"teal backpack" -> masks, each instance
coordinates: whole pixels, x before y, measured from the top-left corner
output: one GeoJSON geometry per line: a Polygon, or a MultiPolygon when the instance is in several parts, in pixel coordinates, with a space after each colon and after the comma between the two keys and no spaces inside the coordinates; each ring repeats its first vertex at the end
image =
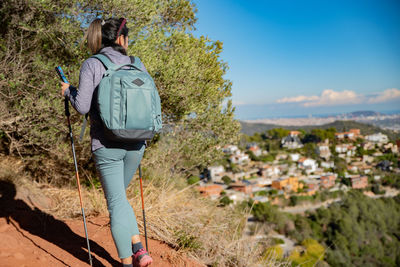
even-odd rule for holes
{"type": "Polygon", "coordinates": [[[139,57],[131,57],[132,63],[128,64],[118,65],[113,64],[107,56],[100,54],[92,56],[102,62],[106,69],[106,71],[98,87],[97,98],[98,110],[103,123],[106,135],[109,140],[123,142],[133,142],[150,140],[162,129],[161,104],[159,95],[152,77],[146,72],[141,69],[141,63],[139,57]]]}

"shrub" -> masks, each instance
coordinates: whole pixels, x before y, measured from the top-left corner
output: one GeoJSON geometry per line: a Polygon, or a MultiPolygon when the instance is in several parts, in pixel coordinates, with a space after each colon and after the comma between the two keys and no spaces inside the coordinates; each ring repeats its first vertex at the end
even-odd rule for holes
{"type": "Polygon", "coordinates": [[[222,181],[227,185],[231,184],[233,182],[231,178],[228,176],[225,175],[222,177],[222,181]]]}
{"type": "Polygon", "coordinates": [[[302,266],[311,267],[315,266],[318,261],[322,261],[324,257],[325,250],[323,246],[319,244],[316,240],[310,239],[306,239],[302,242],[302,246],[306,247],[305,248],[305,252],[301,253],[295,249],[289,257],[289,258],[293,263],[293,264],[302,266]]]}
{"type": "Polygon", "coordinates": [[[282,259],[283,257],[283,250],[280,245],[277,245],[270,247],[265,250],[264,257],[266,260],[269,259],[273,258],[276,259],[282,259]]]}
{"type": "Polygon", "coordinates": [[[223,196],[219,201],[219,202],[222,206],[226,206],[234,202],[227,196],[223,196]]]}

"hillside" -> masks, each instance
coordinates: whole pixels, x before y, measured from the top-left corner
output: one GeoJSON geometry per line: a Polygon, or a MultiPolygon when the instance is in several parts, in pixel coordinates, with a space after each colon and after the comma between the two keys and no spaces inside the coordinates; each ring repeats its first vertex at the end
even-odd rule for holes
{"type": "MultiPolygon", "coordinates": [[[[193,189],[193,185],[187,185],[178,175],[174,179],[147,179],[145,174],[143,181],[143,192],[146,215],[146,225],[150,252],[154,259],[154,266],[250,266],[255,266],[258,261],[265,260],[259,257],[263,251],[250,242],[250,238],[243,238],[242,232],[248,211],[226,207],[218,207],[218,202],[203,198],[193,189]],[[178,187],[177,182],[183,185],[178,187]],[[219,244],[216,248],[213,244],[219,244]]],[[[51,266],[43,263],[50,262],[54,266],[82,266],[87,261],[86,242],[84,237],[81,212],[77,188],[73,186],[57,187],[49,183],[33,182],[33,178],[25,170],[24,161],[0,153],[0,266],[15,266],[16,261],[21,266],[27,266],[26,259],[32,259],[29,266],[51,266]]],[[[82,193],[87,221],[89,237],[91,241],[93,253],[99,264],[93,266],[117,266],[118,259],[116,250],[111,237],[110,228],[105,200],[101,187],[96,188],[96,181],[92,178],[93,186],[90,188],[82,184],[82,193]]],[[[138,177],[136,175],[127,190],[127,196],[135,213],[142,240],[144,232],[138,177]]],[[[270,266],[278,266],[271,263],[270,266]]]]}
{"type": "Polygon", "coordinates": [[[316,239],[327,247],[327,254],[325,259],[332,266],[399,266],[400,262],[400,239],[399,241],[400,197],[373,199],[368,197],[357,191],[351,191],[339,202],[335,203],[327,208],[321,208],[305,217],[297,216],[294,223],[297,227],[293,236],[301,239],[311,237],[316,239]]]}
{"type": "MultiPolygon", "coordinates": [[[[194,172],[199,172],[208,162],[223,156],[218,150],[219,146],[237,141],[240,125],[233,117],[233,106],[223,107],[222,102],[231,95],[231,84],[224,78],[229,66],[221,58],[223,47],[220,41],[193,35],[197,18],[195,4],[190,0],[174,1],[136,1],[127,9],[127,1],[91,1],[83,4],[79,1],[27,1],[5,0],[0,6],[0,20],[3,26],[0,32],[0,91],[2,95],[0,102],[0,181],[10,181],[17,187],[23,185],[54,201],[54,206],[34,212],[18,221],[7,221],[12,214],[4,214],[4,231],[8,232],[14,229],[25,237],[20,240],[7,242],[21,250],[2,254],[1,263],[10,256],[10,260],[36,258],[31,253],[47,253],[52,258],[53,253],[60,253],[59,259],[68,258],[69,243],[59,252],[52,251],[53,237],[40,237],[51,242],[31,246],[35,239],[27,229],[20,229],[21,224],[29,228],[31,223],[41,222],[49,231],[47,219],[55,218],[52,222],[64,225],[67,234],[75,237],[73,226],[65,226],[68,219],[80,224],[80,211],[74,172],[74,158],[79,169],[82,194],[85,201],[85,212],[88,218],[107,216],[108,212],[102,188],[91,151],[89,130],[85,132],[82,143],[77,141],[82,118],[75,109],[80,110],[78,100],[70,105],[71,116],[66,120],[64,104],[62,100],[60,82],[54,70],[54,66],[62,66],[69,82],[77,87],[83,80],[93,83],[92,77],[80,78],[81,65],[89,57],[85,33],[90,22],[101,14],[106,29],[114,34],[114,27],[121,29],[121,36],[129,37],[131,41],[127,47],[115,47],[113,42],[104,45],[113,47],[124,54],[139,56],[159,90],[164,131],[155,137],[146,148],[141,164],[143,173],[143,195],[145,200],[147,233],[152,239],[161,240],[194,256],[205,264],[215,266],[250,266],[256,259],[253,249],[241,244],[249,242],[240,238],[245,218],[241,211],[234,211],[218,207],[218,203],[200,197],[186,179],[194,172]],[[67,135],[71,128],[75,139],[74,156],[67,135]],[[115,18],[126,18],[125,24],[115,18]],[[25,247],[37,249],[26,252],[25,247]],[[202,116],[186,116],[195,113],[202,116]]],[[[134,209],[140,230],[143,226],[139,182],[136,175],[126,190],[126,195],[134,209]]],[[[114,246],[103,247],[115,260],[114,246]]],[[[105,228],[104,223],[91,229],[96,233],[105,228]]],[[[12,266],[29,265],[25,262],[13,262],[12,266]]],[[[74,257],[81,261],[82,247],[74,257]]],[[[72,262],[65,265],[79,267],[79,263],[72,262]]],[[[65,244],[59,235],[57,244],[65,244]]],[[[94,24],[99,31],[99,20],[94,24]]],[[[9,205],[0,206],[0,212],[9,205]]],[[[106,240],[94,240],[99,244],[106,240]]],[[[24,206],[28,202],[17,202],[24,206]]],[[[124,120],[128,116],[119,116],[124,120]]],[[[56,236],[59,231],[52,231],[56,236]]]]}
{"type": "MultiPolygon", "coordinates": [[[[18,206],[13,212],[8,214],[7,218],[0,218],[0,261],[2,267],[23,266],[89,266],[88,255],[86,248],[86,242],[81,218],[70,220],[60,220],[35,208],[30,208],[26,201],[19,199],[14,199],[11,204],[12,207],[18,206]]],[[[115,248],[108,225],[108,218],[104,216],[88,218],[87,223],[93,262],[93,266],[120,266],[116,249],[115,248]]],[[[191,266],[200,267],[205,265],[187,257],[178,251],[161,241],[148,238],[149,251],[153,259],[153,266],[166,267],[171,266],[191,266]]],[[[144,237],[141,242],[145,244],[144,237]]],[[[1,210],[5,207],[1,205],[1,210]]]]}
{"type": "Polygon", "coordinates": [[[333,127],[338,131],[345,131],[354,128],[360,129],[362,134],[366,135],[375,133],[380,132],[387,135],[390,140],[395,140],[399,138],[400,134],[393,131],[382,129],[378,127],[369,124],[361,123],[353,121],[335,121],[335,122],[322,125],[314,126],[300,126],[302,127],[294,126],[284,126],[272,124],[255,123],[251,123],[240,121],[242,127],[241,132],[248,135],[252,135],[257,132],[264,132],[271,129],[276,128],[283,128],[291,130],[304,129],[307,133],[314,129],[325,129],[333,127]]]}
{"type": "Polygon", "coordinates": [[[344,114],[344,115],[348,117],[352,117],[369,116],[376,116],[381,114],[381,113],[373,111],[355,111],[353,112],[352,112],[344,114]]]}

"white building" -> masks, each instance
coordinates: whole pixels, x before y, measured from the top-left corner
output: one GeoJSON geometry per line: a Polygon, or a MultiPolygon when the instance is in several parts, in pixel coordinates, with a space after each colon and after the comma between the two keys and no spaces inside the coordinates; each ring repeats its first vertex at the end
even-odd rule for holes
{"type": "Polygon", "coordinates": [[[300,168],[304,169],[308,172],[314,172],[317,168],[318,166],[316,161],[312,159],[308,158],[303,158],[298,161],[298,163],[300,168]]]}
{"type": "Polygon", "coordinates": [[[260,202],[263,203],[268,202],[268,197],[266,196],[256,196],[254,197],[253,198],[254,202],[256,203],[260,202]]]}
{"type": "Polygon", "coordinates": [[[227,192],[226,193],[226,197],[227,195],[229,199],[233,201],[234,205],[235,204],[244,200],[245,200],[249,199],[249,195],[245,194],[247,193],[236,191],[237,190],[227,189],[223,191],[227,192]]]}
{"type": "Polygon", "coordinates": [[[283,138],[282,137],[281,143],[282,147],[284,147],[290,149],[295,149],[303,147],[303,145],[300,140],[298,136],[296,135],[289,135],[283,138]]]}
{"type": "Polygon", "coordinates": [[[262,151],[259,147],[255,145],[256,146],[252,146],[247,149],[252,152],[256,157],[261,156],[262,152],[262,151]]]}
{"type": "Polygon", "coordinates": [[[231,154],[229,155],[240,153],[240,152],[239,148],[235,145],[226,145],[226,146],[222,148],[222,151],[227,154],[231,154]]]}
{"type": "Polygon", "coordinates": [[[264,190],[263,187],[268,186],[272,184],[272,179],[270,179],[261,177],[259,178],[255,178],[251,180],[256,185],[258,185],[253,188],[253,190],[254,188],[253,193],[255,189],[257,191],[256,187],[257,188],[260,188],[260,190],[264,190]]]}
{"type": "Polygon", "coordinates": [[[318,179],[322,176],[320,175],[308,175],[301,178],[302,179],[304,180],[305,179],[318,179]]]}
{"type": "Polygon", "coordinates": [[[341,153],[346,153],[348,149],[348,145],[346,144],[339,144],[341,145],[336,145],[335,147],[335,151],[340,154],[341,153]]]}
{"type": "Polygon", "coordinates": [[[316,149],[316,152],[318,156],[322,158],[329,159],[331,155],[330,149],[328,144],[319,144],[316,149]]]}
{"type": "Polygon", "coordinates": [[[333,161],[328,161],[330,162],[321,162],[321,167],[324,168],[328,168],[326,169],[330,168],[334,168],[335,165],[333,161]]]}
{"type": "Polygon", "coordinates": [[[351,157],[355,156],[356,152],[356,147],[354,146],[349,146],[347,151],[346,154],[348,157],[351,157]]]}
{"type": "Polygon", "coordinates": [[[259,170],[260,177],[261,176],[265,178],[268,177],[272,177],[277,176],[279,175],[281,171],[280,170],[277,166],[273,165],[269,165],[265,164],[267,165],[262,166],[259,170]]]}
{"type": "Polygon", "coordinates": [[[248,155],[243,153],[241,153],[237,154],[231,155],[229,159],[231,163],[239,164],[239,165],[250,161],[250,159],[248,155]]]}
{"type": "Polygon", "coordinates": [[[362,143],[362,148],[365,150],[371,150],[375,148],[375,144],[371,142],[367,142],[363,144],[362,143]]]}
{"type": "Polygon", "coordinates": [[[220,182],[222,177],[222,175],[220,175],[226,171],[222,165],[219,166],[211,166],[207,168],[209,175],[209,176],[213,182],[220,182]]]}
{"type": "Polygon", "coordinates": [[[383,146],[383,147],[385,151],[389,151],[396,154],[398,153],[398,146],[396,144],[394,145],[391,143],[389,143],[383,146]]]}
{"type": "Polygon", "coordinates": [[[365,139],[371,142],[378,143],[388,143],[389,141],[389,140],[387,136],[388,135],[385,135],[379,132],[379,133],[374,134],[365,136],[365,139]]]}
{"type": "Polygon", "coordinates": [[[346,132],[345,135],[346,138],[353,139],[355,138],[355,134],[352,132],[346,132]]]}
{"type": "Polygon", "coordinates": [[[292,161],[296,161],[297,162],[300,158],[300,154],[294,153],[290,154],[289,155],[292,161]]]}

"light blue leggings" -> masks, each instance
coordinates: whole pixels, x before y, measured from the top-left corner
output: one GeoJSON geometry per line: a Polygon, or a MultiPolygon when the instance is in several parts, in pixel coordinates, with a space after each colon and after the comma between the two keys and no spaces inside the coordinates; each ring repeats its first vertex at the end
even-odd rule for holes
{"type": "Polygon", "coordinates": [[[145,145],[140,144],[134,149],[127,150],[118,148],[101,148],[94,151],[93,153],[97,170],[100,174],[100,178],[107,203],[110,219],[111,230],[112,236],[118,252],[119,258],[129,258],[132,254],[132,245],[131,240],[132,236],[140,234],[134,212],[126,197],[126,190],[131,180],[139,165],[144,153],[145,145]]]}

